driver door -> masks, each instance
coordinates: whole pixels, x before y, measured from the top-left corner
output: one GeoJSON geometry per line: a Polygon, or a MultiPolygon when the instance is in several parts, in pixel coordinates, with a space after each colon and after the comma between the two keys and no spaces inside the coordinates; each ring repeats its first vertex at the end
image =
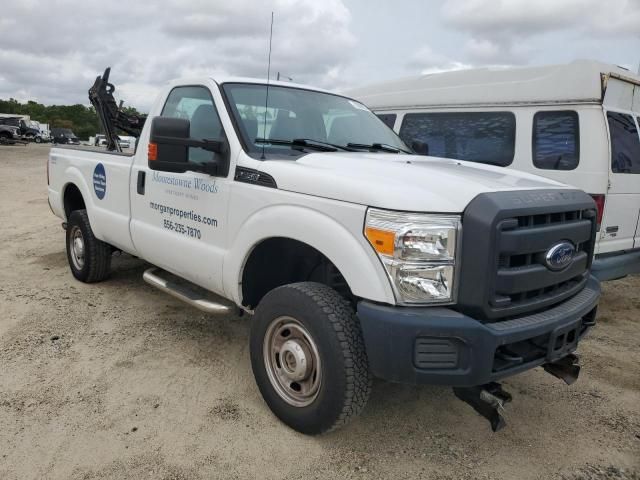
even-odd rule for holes
{"type": "MultiPolygon", "coordinates": [[[[132,174],[132,214],[131,227],[132,239],[136,249],[149,262],[217,293],[223,293],[222,282],[222,264],[225,248],[225,235],[229,188],[229,178],[213,176],[202,172],[187,171],[183,173],[167,172],[149,169],[145,156],[134,167],[132,174]]],[[[181,118],[190,120],[190,137],[199,140],[204,139],[226,141],[225,135],[214,100],[208,87],[196,85],[175,87],[169,94],[160,116],[181,118]]],[[[189,163],[194,164],[213,161],[213,155],[222,155],[199,148],[189,148],[188,155],[189,163]]]]}

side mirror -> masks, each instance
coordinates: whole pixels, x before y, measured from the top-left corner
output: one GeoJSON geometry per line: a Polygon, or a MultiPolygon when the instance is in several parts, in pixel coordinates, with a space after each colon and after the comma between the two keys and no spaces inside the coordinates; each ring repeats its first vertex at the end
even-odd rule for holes
{"type": "Polygon", "coordinates": [[[190,123],[187,119],[164,117],[156,117],[152,119],[148,155],[149,169],[156,170],[180,173],[187,171],[188,161],[188,148],[186,144],[179,145],[176,141],[180,140],[184,141],[189,139],[190,123]]]}
{"type": "Polygon", "coordinates": [[[413,141],[411,145],[412,150],[417,154],[422,155],[429,155],[429,148],[428,143],[418,140],[413,140],[413,141]]]}
{"type": "Polygon", "coordinates": [[[148,164],[150,169],[177,173],[181,173],[188,170],[201,171],[213,175],[225,175],[228,165],[228,161],[216,160],[204,163],[189,163],[189,148],[201,148],[208,151],[222,154],[226,153],[227,147],[226,142],[206,139],[199,140],[190,138],[190,121],[186,119],[167,117],[155,117],[152,119],[148,153],[148,164]]]}

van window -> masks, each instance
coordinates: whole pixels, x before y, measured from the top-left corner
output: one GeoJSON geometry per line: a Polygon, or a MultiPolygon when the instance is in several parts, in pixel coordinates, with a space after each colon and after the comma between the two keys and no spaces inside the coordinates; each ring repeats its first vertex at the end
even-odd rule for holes
{"type": "Polygon", "coordinates": [[[515,143],[515,115],[510,112],[457,112],[453,113],[413,113],[405,115],[402,124],[399,135],[409,146],[415,140],[428,143],[429,155],[504,166],[509,166],[513,162],[515,143]]]}
{"type": "Polygon", "coordinates": [[[396,114],[376,114],[378,118],[390,128],[393,129],[394,127],[397,116],[396,114]]]}
{"type": "Polygon", "coordinates": [[[607,112],[611,143],[611,168],[613,173],[623,173],[640,174],[640,138],[633,117],[629,115],[615,112],[607,112]]]}
{"type": "Polygon", "coordinates": [[[578,114],[574,111],[540,111],[535,114],[533,121],[532,152],[534,166],[541,169],[560,170],[571,170],[577,168],[579,161],[579,125],[578,114]]]}

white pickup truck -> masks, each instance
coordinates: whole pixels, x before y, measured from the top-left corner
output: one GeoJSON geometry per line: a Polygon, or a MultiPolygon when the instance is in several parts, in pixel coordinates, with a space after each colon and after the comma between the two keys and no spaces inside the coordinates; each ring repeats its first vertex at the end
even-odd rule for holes
{"type": "Polygon", "coordinates": [[[372,375],[396,382],[448,385],[497,429],[505,425],[499,410],[510,398],[497,381],[538,366],[570,384],[580,369],[573,351],[594,322],[600,287],[590,274],[596,224],[596,205],[586,193],[540,177],[476,163],[413,155],[406,145],[361,103],[336,94],[295,84],[234,78],[224,79],[199,78],[172,83],[162,91],[141,129],[134,155],[69,147],[52,148],[48,165],[48,196],[52,212],[63,220],[70,269],[77,280],[93,283],[108,278],[112,252],[123,251],[153,264],[144,274],[145,281],[211,313],[246,312],[251,313],[250,357],[255,378],[266,403],[283,422],[302,433],[318,434],[342,425],[362,411],[369,397],[372,375]]]}

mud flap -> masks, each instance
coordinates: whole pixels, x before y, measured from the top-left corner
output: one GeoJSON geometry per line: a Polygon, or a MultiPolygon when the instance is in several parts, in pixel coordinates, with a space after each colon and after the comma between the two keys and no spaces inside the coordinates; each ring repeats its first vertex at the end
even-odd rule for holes
{"type": "Polygon", "coordinates": [[[494,432],[500,430],[506,426],[506,422],[502,414],[504,408],[504,404],[512,400],[512,395],[505,391],[499,383],[493,382],[487,384],[471,387],[453,387],[454,394],[459,399],[470,405],[477,412],[489,421],[494,432]]]}
{"type": "Polygon", "coordinates": [[[548,363],[543,365],[544,370],[557,378],[561,379],[568,385],[570,385],[578,379],[581,368],[579,364],[579,357],[574,354],[569,354],[554,362],[548,363]]]}

